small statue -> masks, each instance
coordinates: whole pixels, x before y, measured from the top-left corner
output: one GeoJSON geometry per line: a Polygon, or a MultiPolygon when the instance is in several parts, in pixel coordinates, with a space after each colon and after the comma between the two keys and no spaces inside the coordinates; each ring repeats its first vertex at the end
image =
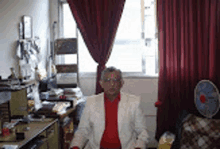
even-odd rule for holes
{"type": "Polygon", "coordinates": [[[10,79],[17,79],[17,77],[15,73],[15,70],[12,66],[10,69],[11,71],[11,75],[7,78],[10,79]]]}

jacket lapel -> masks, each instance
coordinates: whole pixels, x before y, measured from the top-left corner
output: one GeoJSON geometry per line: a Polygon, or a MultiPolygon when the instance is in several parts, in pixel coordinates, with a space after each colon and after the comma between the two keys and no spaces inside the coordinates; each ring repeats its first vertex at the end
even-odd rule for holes
{"type": "Polygon", "coordinates": [[[98,101],[97,99],[98,104],[97,102],[98,106],[95,106],[99,109],[97,114],[98,118],[97,116],[97,121],[99,120],[100,125],[98,126],[100,127],[99,130],[100,128],[99,135],[99,140],[101,141],[102,136],[104,132],[105,126],[105,116],[104,101],[104,94],[102,94],[98,97],[100,97],[98,101]]]}
{"type": "Polygon", "coordinates": [[[120,134],[123,122],[124,114],[125,114],[125,110],[127,107],[127,100],[128,100],[126,96],[126,95],[127,94],[121,93],[121,99],[119,103],[118,110],[118,131],[120,136],[120,134]]]}

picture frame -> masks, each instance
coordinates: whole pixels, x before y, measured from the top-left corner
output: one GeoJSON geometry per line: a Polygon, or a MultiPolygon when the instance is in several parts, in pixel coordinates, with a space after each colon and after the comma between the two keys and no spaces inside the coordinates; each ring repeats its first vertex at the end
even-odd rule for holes
{"type": "Polygon", "coordinates": [[[32,18],[29,16],[24,15],[22,18],[23,24],[23,35],[24,37],[22,38],[27,39],[31,39],[32,37],[32,18]]]}

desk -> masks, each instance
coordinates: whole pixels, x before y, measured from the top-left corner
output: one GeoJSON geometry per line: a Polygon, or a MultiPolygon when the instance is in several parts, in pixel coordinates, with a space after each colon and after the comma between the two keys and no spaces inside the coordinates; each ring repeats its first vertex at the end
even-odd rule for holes
{"type": "Polygon", "coordinates": [[[65,99],[60,99],[59,97],[55,96],[49,96],[49,98],[47,99],[41,99],[42,101],[53,102],[70,102],[70,106],[66,111],[65,113],[61,114],[57,114],[57,113],[47,109],[38,110],[37,113],[40,115],[44,115],[49,118],[58,118],[59,122],[60,138],[61,149],[68,149],[71,141],[73,137],[74,131],[74,113],[78,98],[74,97],[70,97],[70,96],[65,99]]]}
{"type": "MultiPolygon", "coordinates": [[[[58,131],[58,119],[46,119],[42,122],[32,122],[29,124],[30,130],[26,131],[24,131],[25,135],[25,139],[20,141],[16,140],[16,135],[14,134],[9,135],[11,136],[3,137],[1,135],[0,140],[0,147],[2,147],[4,145],[18,145],[18,148],[20,149],[24,149],[28,148],[29,145],[31,145],[31,141],[37,138],[37,137],[41,137],[43,142],[43,143],[40,147],[40,149],[57,149],[59,148],[58,131]]],[[[18,126],[14,126],[17,128],[21,127],[23,125],[21,124],[16,125],[18,126]]]]}
{"type": "Polygon", "coordinates": [[[37,113],[40,115],[44,115],[48,118],[54,118],[58,119],[59,123],[59,140],[61,147],[61,149],[68,149],[71,141],[73,137],[74,130],[73,123],[73,113],[75,109],[75,107],[71,108],[69,108],[66,112],[66,113],[59,115],[54,112],[44,111],[38,111],[37,113]]]}

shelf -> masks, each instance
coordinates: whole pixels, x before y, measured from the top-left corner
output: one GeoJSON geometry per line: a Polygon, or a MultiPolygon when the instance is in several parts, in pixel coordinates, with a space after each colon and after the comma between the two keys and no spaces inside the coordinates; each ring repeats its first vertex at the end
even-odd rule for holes
{"type": "Polygon", "coordinates": [[[57,73],[77,73],[78,67],[77,69],[77,64],[67,64],[65,65],[56,65],[57,73]]]}

